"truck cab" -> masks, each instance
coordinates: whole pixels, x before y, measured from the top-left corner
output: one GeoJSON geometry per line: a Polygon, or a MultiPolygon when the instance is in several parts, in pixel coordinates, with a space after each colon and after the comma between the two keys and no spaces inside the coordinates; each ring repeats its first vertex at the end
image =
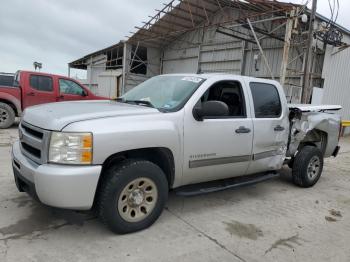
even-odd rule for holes
{"type": "Polygon", "coordinates": [[[216,171],[219,179],[246,174],[279,169],[282,165],[287,145],[289,125],[288,117],[289,111],[283,89],[274,81],[226,75],[225,79],[213,77],[207,80],[206,85],[202,85],[191,98],[185,107],[184,128],[184,161],[190,164],[184,166],[184,178],[187,183],[192,183],[208,181],[216,171]],[[211,112],[205,112],[207,105],[213,106],[213,103],[221,103],[228,106],[229,111],[227,115],[216,115],[211,112]],[[193,122],[193,110],[196,117],[193,122]]]}

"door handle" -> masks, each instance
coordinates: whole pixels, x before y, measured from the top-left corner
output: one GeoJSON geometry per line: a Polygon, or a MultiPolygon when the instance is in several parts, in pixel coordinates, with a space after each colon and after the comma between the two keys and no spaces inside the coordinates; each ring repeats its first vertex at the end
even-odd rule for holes
{"type": "Polygon", "coordinates": [[[27,96],[35,96],[35,93],[33,92],[29,92],[31,93],[27,93],[27,96]]]}
{"type": "Polygon", "coordinates": [[[56,98],[58,99],[63,99],[64,97],[65,96],[61,95],[56,98]]]}
{"type": "Polygon", "coordinates": [[[283,131],[286,129],[280,125],[279,125],[275,127],[274,130],[275,131],[283,131]]]}
{"type": "Polygon", "coordinates": [[[250,129],[243,126],[240,127],[234,131],[238,134],[245,133],[249,133],[252,131],[250,129]]]}

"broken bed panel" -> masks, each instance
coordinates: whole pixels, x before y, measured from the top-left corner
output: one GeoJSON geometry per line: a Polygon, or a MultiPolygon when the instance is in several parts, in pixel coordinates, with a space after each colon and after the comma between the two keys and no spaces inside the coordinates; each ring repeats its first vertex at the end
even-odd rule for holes
{"type": "Polygon", "coordinates": [[[293,156],[296,154],[301,143],[311,143],[316,144],[319,149],[323,152],[325,157],[331,156],[338,142],[340,127],[340,116],[336,114],[323,112],[318,112],[316,111],[338,110],[342,107],[338,106],[312,106],[304,105],[297,107],[291,107],[291,124],[290,139],[287,156],[293,156]]]}

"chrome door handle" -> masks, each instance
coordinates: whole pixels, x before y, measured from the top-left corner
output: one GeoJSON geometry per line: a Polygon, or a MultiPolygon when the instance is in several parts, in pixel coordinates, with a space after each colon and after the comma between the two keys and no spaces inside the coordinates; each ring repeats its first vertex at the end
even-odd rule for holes
{"type": "Polygon", "coordinates": [[[284,131],[285,129],[285,128],[279,125],[275,127],[274,130],[275,131],[284,131]]]}
{"type": "Polygon", "coordinates": [[[238,134],[245,133],[249,133],[252,131],[250,129],[243,126],[240,127],[234,131],[238,134]]]}

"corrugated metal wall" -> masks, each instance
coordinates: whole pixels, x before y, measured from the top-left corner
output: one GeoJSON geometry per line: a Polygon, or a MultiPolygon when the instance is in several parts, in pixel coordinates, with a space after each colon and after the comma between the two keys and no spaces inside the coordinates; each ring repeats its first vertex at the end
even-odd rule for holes
{"type": "Polygon", "coordinates": [[[242,69],[243,53],[243,41],[233,41],[227,43],[207,44],[203,44],[200,46],[199,67],[202,72],[223,72],[235,74],[241,74],[242,69]]]}
{"type": "Polygon", "coordinates": [[[168,49],[164,52],[163,63],[163,73],[197,73],[198,59],[199,47],[193,47],[189,46],[187,47],[168,49]]]}
{"type": "MultiPolygon", "coordinates": [[[[223,72],[265,78],[272,78],[261,56],[257,45],[239,40],[235,38],[216,32],[216,28],[209,29],[202,29],[192,32],[186,33],[169,45],[164,51],[162,73],[177,73],[216,72],[223,72]]],[[[283,42],[272,38],[265,38],[260,41],[268,61],[273,73],[274,78],[278,81],[280,76],[280,72],[283,54],[283,42]]],[[[303,62],[301,56],[288,65],[289,72],[286,81],[285,89],[288,101],[293,102],[299,102],[301,95],[301,85],[300,74],[303,62]]],[[[217,23],[226,19],[233,19],[239,16],[239,11],[230,8],[226,8],[223,15],[221,12],[212,17],[212,22],[217,23]]],[[[302,51],[302,47],[292,47],[290,51],[290,60],[299,55],[302,51]]],[[[236,27],[233,29],[246,35],[250,34],[250,30],[240,27],[236,27]]],[[[284,35],[284,29],[283,27],[274,33],[284,35]]],[[[272,26],[266,23],[267,27],[272,26]]]]}
{"type": "MultiPolygon", "coordinates": [[[[345,49],[345,50],[333,55],[332,54],[337,51],[337,48],[332,47],[328,46],[326,51],[323,71],[324,85],[323,104],[337,104],[342,106],[343,108],[340,112],[343,119],[350,120],[350,103],[349,99],[350,97],[350,48],[345,49]]],[[[350,43],[350,37],[345,35],[343,41],[350,43]]]]}
{"type": "Polygon", "coordinates": [[[98,76],[103,72],[106,70],[106,66],[107,56],[102,54],[100,55],[94,56],[93,58],[89,59],[89,63],[87,67],[87,80],[90,85],[97,85],[98,83],[98,76]]]}

